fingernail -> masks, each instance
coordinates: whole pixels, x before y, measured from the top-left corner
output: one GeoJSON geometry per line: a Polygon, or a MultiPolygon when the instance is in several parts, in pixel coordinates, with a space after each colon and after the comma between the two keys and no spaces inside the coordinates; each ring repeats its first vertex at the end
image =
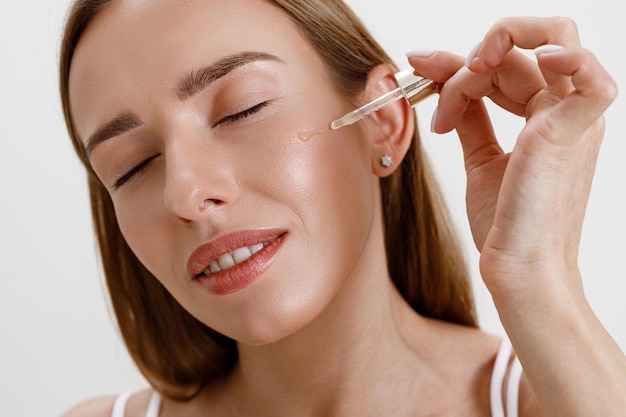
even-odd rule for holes
{"type": "Polygon", "coordinates": [[[435,52],[434,50],[426,49],[411,49],[413,50],[409,50],[405,51],[406,56],[410,58],[412,57],[419,58],[426,58],[432,56],[435,52]]]}
{"type": "Polygon", "coordinates": [[[430,129],[432,133],[435,133],[435,126],[438,115],[438,107],[435,107],[431,121],[431,124],[430,129]]]}
{"type": "Polygon", "coordinates": [[[465,62],[465,66],[469,68],[470,67],[472,62],[476,57],[483,43],[483,40],[476,45],[474,46],[467,57],[465,62]]]}
{"type": "Polygon", "coordinates": [[[537,56],[544,54],[554,53],[562,51],[564,48],[563,46],[551,44],[547,44],[538,47],[534,49],[533,53],[537,56]]]}

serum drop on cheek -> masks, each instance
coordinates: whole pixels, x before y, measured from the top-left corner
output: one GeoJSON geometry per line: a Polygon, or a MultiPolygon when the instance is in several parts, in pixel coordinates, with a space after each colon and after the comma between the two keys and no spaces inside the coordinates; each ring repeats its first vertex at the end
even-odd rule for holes
{"type": "Polygon", "coordinates": [[[304,142],[307,142],[312,138],[316,136],[321,135],[325,132],[326,129],[318,129],[316,130],[304,132],[300,132],[297,134],[297,138],[304,142]]]}

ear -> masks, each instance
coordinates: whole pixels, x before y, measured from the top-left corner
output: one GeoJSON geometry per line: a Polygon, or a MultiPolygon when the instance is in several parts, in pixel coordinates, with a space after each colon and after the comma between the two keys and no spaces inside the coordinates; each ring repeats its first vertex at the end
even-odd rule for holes
{"type": "MultiPolygon", "coordinates": [[[[406,100],[400,99],[382,108],[370,116],[371,121],[366,125],[369,130],[372,149],[371,155],[373,173],[379,177],[385,177],[393,173],[400,164],[411,144],[415,128],[415,121],[414,112],[406,100]]],[[[399,87],[394,76],[398,69],[388,64],[381,64],[374,68],[368,76],[367,85],[362,98],[364,103],[371,101],[399,87]]]]}

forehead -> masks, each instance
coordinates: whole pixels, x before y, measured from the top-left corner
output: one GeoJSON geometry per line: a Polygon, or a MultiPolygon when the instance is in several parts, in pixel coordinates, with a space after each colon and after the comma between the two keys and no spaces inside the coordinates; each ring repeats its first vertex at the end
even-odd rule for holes
{"type": "Polygon", "coordinates": [[[83,140],[85,133],[93,130],[103,119],[123,110],[119,103],[135,106],[171,91],[181,76],[237,52],[248,51],[266,52],[277,56],[289,64],[308,66],[317,59],[315,52],[286,13],[271,2],[263,0],[114,0],[97,16],[84,33],[75,52],[70,73],[70,102],[77,129],[83,140]]]}

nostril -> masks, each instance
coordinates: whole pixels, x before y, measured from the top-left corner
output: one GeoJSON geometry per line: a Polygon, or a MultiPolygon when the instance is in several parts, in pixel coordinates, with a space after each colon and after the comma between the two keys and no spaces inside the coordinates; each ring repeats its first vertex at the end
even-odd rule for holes
{"type": "Polygon", "coordinates": [[[200,210],[203,211],[207,209],[211,206],[215,206],[219,205],[223,203],[222,200],[216,199],[205,199],[200,205],[200,210]]]}

